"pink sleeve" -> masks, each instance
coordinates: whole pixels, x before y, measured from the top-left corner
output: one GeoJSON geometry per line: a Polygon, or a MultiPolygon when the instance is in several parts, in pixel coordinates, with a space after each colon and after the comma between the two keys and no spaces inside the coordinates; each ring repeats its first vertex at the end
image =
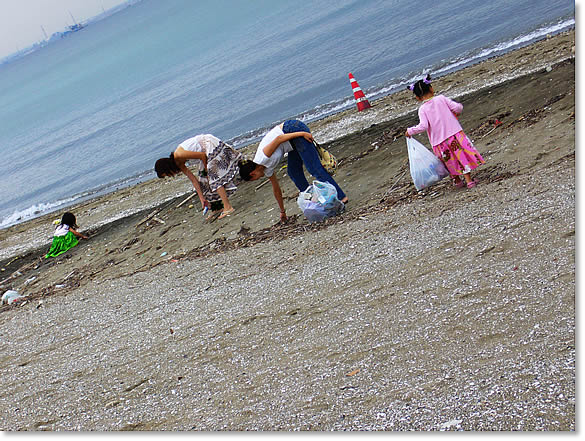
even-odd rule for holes
{"type": "Polygon", "coordinates": [[[457,114],[461,113],[463,109],[463,105],[446,97],[444,97],[445,101],[447,105],[451,111],[457,114]]]}
{"type": "Polygon", "coordinates": [[[423,111],[423,110],[422,106],[418,111],[419,117],[419,121],[420,121],[418,125],[411,127],[407,129],[407,130],[410,136],[414,135],[427,131],[428,129],[429,124],[428,123],[428,119],[426,115],[423,111]]]}

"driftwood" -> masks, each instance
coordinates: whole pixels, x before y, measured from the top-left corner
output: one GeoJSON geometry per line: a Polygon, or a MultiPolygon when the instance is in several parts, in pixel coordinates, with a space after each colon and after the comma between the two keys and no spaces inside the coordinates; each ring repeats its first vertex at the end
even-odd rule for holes
{"type": "Polygon", "coordinates": [[[149,215],[144,219],[137,224],[136,227],[140,226],[141,225],[149,220],[155,216],[162,211],[162,208],[156,210],[149,215]]]}
{"type": "MultiPolygon", "coordinates": [[[[404,176],[408,170],[407,168],[401,175],[393,184],[390,188],[390,189],[385,192],[385,195],[387,195],[392,192],[392,191],[396,185],[404,176]]],[[[403,161],[403,162],[394,176],[394,177],[398,175],[408,162],[408,158],[403,161]]]]}
{"type": "Polygon", "coordinates": [[[496,125],[498,126],[493,127],[491,130],[486,133],[481,137],[482,139],[486,137],[486,136],[490,134],[500,126],[501,125],[496,125]]]}
{"type": "MultiPolygon", "coordinates": [[[[150,214],[136,225],[136,227],[138,227],[148,221],[152,219],[160,223],[165,224],[163,223],[165,222],[160,219],[156,218],[153,218],[158,214],[162,212],[164,210],[168,208],[172,201],[169,201],[163,206],[157,209],[150,214]]],[[[197,194],[198,193],[194,192],[190,195],[175,207],[175,208],[179,208],[180,207],[197,195],[197,194]]]]}
{"type": "Polygon", "coordinates": [[[1,281],[0,280],[0,285],[2,285],[10,280],[12,280],[14,278],[11,274],[11,276],[1,281]]]}
{"type": "Polygon", "coordinates": [[[195,196],[198,194],[194,192],[188,197],[176,206],[176,208],[178,208],[180,207],[190,200],[195,196]]]}
{"type": "Polygon", "coordinates": [[[261,185],[256,186],[255,191],[256,191],[265,185],[269,182],[270,182],[269,180],[265,180],[265,181],[260,184],[261,185]]]}
{"type": "Polygon", "coordinates": [[[155,216],[164,210],[169,207],[169,206],[172,202],[172,200],[171,200],[161,207],[157,209],[150,214],[136,225],[136,228],[148,221],[152,219],[155,216]]]}
{"type": "MultiPolygon", "coordinates": [[[[39,263],[35,261],[22,266],[15,271],[8,277],[0,282],[0,286],[7,282],[11,280],[13,280],[21,276],[24,272],[29,270],[39,263]]],[[[19,258],[17,257],[13,259],[8,263],[11,263],[17,259],[19,258]]]]}
{"type": "Polygon", "coordinates": [[[387,194],[391,193],[394,188],[399,181],[404,177],[407,172],[407,170],[405,170],[402,174],[394,183],[388,191],[386,191],[386,195],[387,194]]]}

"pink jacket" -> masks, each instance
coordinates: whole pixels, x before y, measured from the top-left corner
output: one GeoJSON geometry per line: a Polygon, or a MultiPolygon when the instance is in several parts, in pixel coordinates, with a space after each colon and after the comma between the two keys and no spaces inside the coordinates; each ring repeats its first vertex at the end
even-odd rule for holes
{"type": "Polygon", "coordinates": [[[454,114],[458,114],[462,113],[463,105],[452,100],[442,95],[437,95],[422,104],[418,111],[420,121],[418,125],[407,129],[410,135],[415,135],[427,131],[431,146],[437,145],[463,129],[454,114]]]}

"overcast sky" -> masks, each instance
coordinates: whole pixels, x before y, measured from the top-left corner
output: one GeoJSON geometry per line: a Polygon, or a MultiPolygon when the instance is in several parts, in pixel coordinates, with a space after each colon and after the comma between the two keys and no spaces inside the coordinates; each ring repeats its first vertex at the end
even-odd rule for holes
{"type": "Polygon", "coordinates": [[[48,36],[73,24],[72,15],[77,22],[81,21],[99,14],[112,7],[125,2],[125,0],[0,0],[0,58],[24,48],[44,39],[43,31],[40,26],[43,26],[48,36]]]}

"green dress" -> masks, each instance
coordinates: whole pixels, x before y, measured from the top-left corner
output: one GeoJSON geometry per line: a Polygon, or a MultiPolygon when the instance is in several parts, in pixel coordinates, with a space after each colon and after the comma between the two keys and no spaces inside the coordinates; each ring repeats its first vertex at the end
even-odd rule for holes
{"type": "Polygon", "coordinates": [[[64,236],[54,236],[50,249],[44,258],[55,257],[64,253],[78,244],[78,240],[76,236],[70,231],[64,236]]]}

